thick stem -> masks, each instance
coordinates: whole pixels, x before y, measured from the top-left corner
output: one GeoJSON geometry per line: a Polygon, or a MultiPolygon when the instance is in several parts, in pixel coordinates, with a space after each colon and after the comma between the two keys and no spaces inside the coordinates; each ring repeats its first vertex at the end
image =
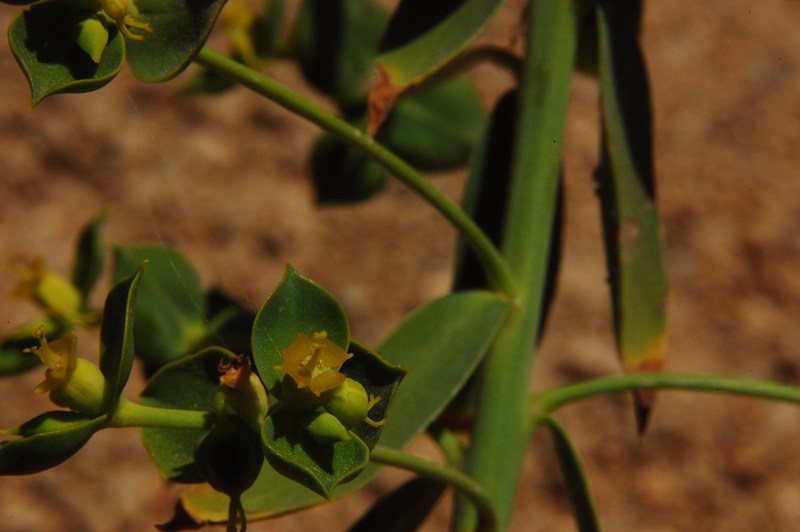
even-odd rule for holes
{"type": "MultiPolygon", "coordinates": [[[[527,442],[529,379],[547,288],[547,271],[556,211],[561,151],[570,84],[577,45],[578,8],[574,0],[536,0],[529,7],[529,34],[521,89],[510,193],[502,250],[518,283],[521,304],[510,311],[496,342],[480,370],[480,386],[473,437],[466,465],[467,471],[490,495],[499,517],[500,529],[509,527],[527,442]]],[[[474,515],[468,507],[461,505],[457,511],[456,529],[464,531],[473,530],[476,526],[474,515]]]]}
{"type": "Polygon", "coordinates": [[[455,468],[445,466],[418,456],[379,445],[372,449],[370,456],[370,461],[400,468],[414,472],[421,476],[441,481],[457,490],[471,501],[478,514],[478,525],[480,530],[486,532],[496,531],[498,526],[496,515],[489,497],[480,485],[471,478],[465,475],[455,468]]]}
{"type": "Polygon", "coordinates": [[[197,63],[229,79],[233,80],[317,125],[367,154],[441,213],[464,237],[478,257],[493,287],[511,297],[515,294],[514,283],[507,264],[489,238],[457,204],[407,163],[360,130],[266,76],[248,67],[207,48],[203,48],[195,58],[197,63]]]}
{"type": "Polygon", "coordinates": [[[725,376],[670,373],[643,373],[599,378],[540,392],[531,397],[530,404],[534,418],[544,412],[549,413],[560,407],[575,401],[589,398],[597,395],[635,390],[654,389],[670,389],[704,391],[739,395],[783,401],[800,404],[800,387],[752,379],[725,376]]]}

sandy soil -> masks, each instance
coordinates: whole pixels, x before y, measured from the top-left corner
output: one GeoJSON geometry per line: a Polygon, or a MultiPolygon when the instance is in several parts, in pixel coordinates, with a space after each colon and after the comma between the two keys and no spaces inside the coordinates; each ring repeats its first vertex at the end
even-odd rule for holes
{"type": "MultiPolygon", "coordinates": [[[[256,308],[278,280],[286,261],[330,289],[348,308],[356,337],[375,344],[414,307],[447,291],[455,235],[433,211],[397,184],[377,198],[352,208],[318,208],[313,204],[305,156],[316,132],[313,127],[240,89],[214,98],[177,96],[182,80],[160,86],[143,86],[126,73],[95,95],[54,97],[29,111],[27,86],[6,46],[0,47],[0,258],[43,255],[53,268],[67,269],[76,230],[104,206],[112,206],[105,237],[111,242],[159,241],[180,249],[196,264],[206,285],[219,285],[256,308]]],[[[800,382],[800,180],[797,175],[800,162],[800,1],[709,0],[648,3],[643,35],[653,83],[657,168],[671,282],[668,370],[742,375],[792,383],[800,382]]],[[[661,395],[646,437],[636,438],[629,397],[609,397],[570,407],[560,413],[584,459],[606,530],[796,531],[800,513],[800,414],[796,406],[670,391],[661,395]]],[[[548,335],[537,361],[532,386],[542,387],[620,371],[614,354],[597,209],[591,176],[597,153],[597,90],[593,80],[575,79],[566,150],[567,214],[564,267],[548,335]]],[[[9,532],[146,530],[168,518],[177,491],[163,484],[132,430],[102,432],[74,459],[42,475],[0,480],[0,528],[9,532]]],[[[574,529],[549,441],[540,433],[531,444],[513,525],[515,532],[574,529]]],[[[373,497],[399,478],[392,474],[361,495],[297,516],[252,526],[252,530],[345,529],[373,497]]],[[[0,382],[0,427],[18,422],[46,409],[47,403],[29,393],[40,374],[0,382]]],[[[34,315],[27,305],[7,300],[0,308],[0,335],[34,315]]],[[[488,36],[503,43],[519,16],[513,1],[488,36]]],[[[473,73],[490,96],[507,81],[483,66],[473,73]]],[[[457,172],[436,177],[440,188],[457,198],[464,176],[457,172]]],[[[292,66],[276,64],[268,72],[291,86],[303,86],[292,66]]],[[[446,530],[446,503],[425,527],[431,531],[446,530]]],[[[95,339],[84,333],[81,347],[91,358],[95,339]]],[[[14,279],[0,274],[0,293],[9,293],[14,279]]],[[[5,28],[14,8],[1,6],[0,21],[5,28]]],[[[432,456],[430,445],[421,440],[413,448],[432,456]]]]}

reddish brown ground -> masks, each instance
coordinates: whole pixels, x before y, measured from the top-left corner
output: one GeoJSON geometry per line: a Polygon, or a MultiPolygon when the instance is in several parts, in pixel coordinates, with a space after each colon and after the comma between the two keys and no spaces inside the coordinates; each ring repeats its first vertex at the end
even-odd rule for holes
{"type": "MultiPolygon", "coordinates": [[[[113,207],[105,235],[110,242],[160,241],[181,249],[198,267],[206,284],[218,284],[256,307],[278,280],[286,260],[330,289],[350,311],[355,335],[370,344],[379,341],[409,310],[447,290],[454,235],[436,213],[398,185],[357,208],[318,208],[313,204],[305,156],[315,134],[314,128],[241,89],[215,98],[178,96],[181,80],[162,86],[142,86],[126,73],[95,95],[54,97],[30,112],[27,86],[5,45],[0,48],[0,260],[17,254],[44,255],[53,268],[66,269],[78,227],[106,205],[113,207]]],[[[692,0],[647,3],[644,38],[653,84],[657,168],[671,282],[668,371],[725,373],[800,384],[800,31],[800,1],[692,0]]],[[[661,393],[647,436],[636,438],[629,397],[597,399],[563,410],[561,417],[583,455],[602,520],[608,530],[796,531],[800,516],[800,411],[796,406],[687,393],[661,393]]],[[[596,160],[597,88],[590,79],[575,79],[566,153],[568,210],[564,263],[557,303],[531,385],[538,388],[619,371],[613,349],[597,207],[590,173],[596,160]]],[[[163,484],[132,430],[100,432],[78,456],[44,475],[0,479],[0,529],[11,532],[145,530],[168,517],[176,491],[163,484]]],[[[514,531],[572,530],[569,509],[547,437],[540,433],[532,443],[522,478],[514,531]]],[[[366,498],[386,489],[389,478],[364,495],[270,524],[254,524],[252,530],[342,530],[364,509],[366,498]]],[[[0,382],[0,427],[21,421],[47,408],[46,401],[29,393],[41,375],[0,382]]],[[[34,314],[26,304],[7,300],[0,308],[0,333],[5,334],[34,314]]],[[[473,72],[490,94],[509,81],[489,67],[473,72]]],[[[489,36],[502,43],[519,14],[511,5],[489,36]]],[[[301,85],[291,66],[273,65],[268,72],[291,86],[301,85]]],[[[461,174],[438,176],[436,183],[453,196],[460,194],[461,174]]],[[[425,530],[446,530],[445,511],[430,520],[425,530]]],[[[95,339],[82,333],[82,350],[92,357],[95,339]]],[[[0,7],[0,25],[6,26],[14,7],[0,7]]],[[[1,275],[0,293],[9,293],[14,279],[1,275]]],[[[433,453],[423,440],[415,448],[433,453]]]]}

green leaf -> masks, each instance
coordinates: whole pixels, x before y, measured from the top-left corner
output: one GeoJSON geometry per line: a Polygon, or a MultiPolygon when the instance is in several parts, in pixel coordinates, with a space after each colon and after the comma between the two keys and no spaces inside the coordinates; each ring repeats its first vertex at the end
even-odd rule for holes
{"type": "Polygon", "coordinates": [[[382,532],[403,532],[419,529],[447,488],[447,485],[436,480],[420,477],[414,477],[378,500],[361,518],[349,528],[347,532],[372,532],[378,530],[382,532]]]}
{"type": "Polygon", "coordinates": [[[36,3],[19,11],[10,23],[8,31],[10,46],[30,85],[34,106],[50,95],[60,93],[78,93],[96,90],[110,82],[121,70],[125,57],[124,39],[115,26],[109,27],[109,39],[98,64],[76,43],[76,30],[81,21],[87,17],[87,11],[72,7],[66,2],[55,0],[36,3]]]}
{"type": "Polygon", "coordinates": [[[311,159],[311,168],[317,202],[321,204],[346,203],[366,200],[385,187],[388,177],[387,172],[377,163],[359,150],[352,147],[347,143],[329,134],[322,134],[314,147],[311,159]]]}
{"type": "Polygon", "coordinates": [[[480,34],[503,4],[503,0],[442,0],[434,2],[426,0],[403,0],[395,12],[384,37],[376,65],[378,79],[370,95],[370,120],[372,127],[381,122],[396,98],[411,86],[419,84],[461,52],[480,34]]]}
{"type": "Polygon", "coordinates": [[[207,334],[207,324],[205,320],[205,299],[198,276],[193,268],[178,252],[160,245],[146,245],[134,247],[115,247],[114,252],[113,278],[117,280],[127,276],[143,262],[148,261],[147,272],[140,284],[135,310],[136,317],[134,336],[137,353],[145,362],[149,369],[155,369],[192,351],[207,334]]]}
{"type": "Polygon", "coordinates": [[[435,169],[451,168],[465,163],[478,139],[484,124],[485,115],[479,94],[466,78],[454,77],[442,83],[425,88],[402,97],[387,118],[377,135],[377,139],[413,165],[424,168],[435,169]]]}
{"type": "MultiPolygon", "coordinates": [[[[219,385],[220,374],[218,367],[220,361],[228,361],[234,359],[234,354],[227,350],[217,347],[211,347],[166,365],[153,375],[140,397],[142,404],[146,406],[202,411],[206,411],[215,416],[215,406],[214,397],[219,385]]],[[[174,482],[189,483],[203,482],[203,478],[194,466],[194,452],[197,442],[210,430],[204,429],[142,428],[143,441],[151,458],[167,479],[174,482]]]]}
{"type": "Polygon", "coordinates": [[[128,53],[128,62],[135,75],[141,80],[147,82],[162,82],[174,78],[186,68],[204,44],[226,0],[135,0],[139,13],[137,20],[151,24],[154,33],[144,35],[142,40],[131,40],[127,41],[128,53]]]}
{"type": "Polygon", "coordinates": [[[92,419],[83,414],[71,411],[59,410],[44,413],[15,427],[0,431],[0,434],[6,434],[26,437],[51,432],[55,432],[69,428],[77,422],[88,421],[92,419]]]}
{"type": "Polygon", "coordinates": [[[104,211],[92,219],[83,229],[77,242],[71,277],[71,281],[81,293],[86,307],[92,289],[101,275],[104,267],[104,250],[101,235],[101,231],[106,219],[106,212],[104,211]]]}
{"type": "Polygon", "coordinates": [[[133,310],[144,265],[141,265],[135,274],[117,283],[110,291],[106,299],[101,326],[99,367],[107,382],[104,401],[105,411],[113,412],[118,403],[131,372],[134,356],[134,314],[133,310]]]}
{"type": "Polygon", "coordinates": [[[0,443],[0,475],[20,475],[37,473],[53,467],[65,461],[81,449],[94,433],[98,431],[106,420],[105,415],[91,420],[80,415],[61,412],[53,412],[31,420],[30,425],[20,427],[20,431],[32,434],[20,439],[0,443]],[[43,432],[43,427],[50,430],[43,432]]]}
{"type": "Polygon", "coordinates": [[[252,341],[254,361],[260,377],[269,393],[274,393],[278,390],[284,373],[274,369],[283,363],[282,351],[291,345],[300,332],[312,337],[314,332],[326,331],[329,339],[332,343],[344,349],[349,345],[349,326],[345,312],[332,295],[312,281],[302,276],[291,266],[287,265],[283,278],[263,305],[257,315],[254,323],[252,341]]]}
{"type": "Polygon", "coordinates": [[[350,432],[350,439],[330,444],[320,444],[308,435],[292,414],[284,411],[279,411],[267,417],[262,427],[262,436],[268,461],[276,470],[327,498],[331,498],[331,490],[340,483],[351,478],[366,467],[369,456],[369,450],[364,442],[354,434],[350,432]]]}
{"type": "Polygon", "coordinates": [[[582,463],[565,430],[557,420],[551,416],[546,416],[541,420],[549,429],[572,507],[573,512],[579,532],[599,532],[601,528],[597,516],[594,503],[582,463]]]}
{"type": "Polygon", "coordinates": [[[307,80],[320,90],[332,95],[343,110],[363,110],[373,79],[373,62],[377,54],[381,36],[389,17],[388,13],[376,0],[305,0],[298,15],[293,42],[293,49],[298,58],[303,73],[307,80]]]}
{"type": "Polygon", "coordinates": [[[452,399],[472,373],[489,347],[508,307],[508,301],[499,295],[484,291],[467,291],[442,297],[426,305],[412,314],[388,337],[378,350],[387,359],[407,369],[408,373],[397,393],[392,408],[390,421],[384,430],[381,441],[384,446],[401,449],[431,423],[452,399]]]}
{"type": "MultiPolygon", "coordinates": [[[[634,0],[626,2],[600,2],[596,11],[599,37],[599,66],[601,105],[603,117],[603,152],[598,175],[618,349],[626,372],[660,371],[663,363],[666,329],[665,301],[667,290],[667,278],[660,224],[655,198],[652,146],[651,110],[648,83],[643,56],[638,40],[641,1],[634,0]]],[[[638,431],[643,432],[654,396],[653,392],[635,392],[638,431]]]]}

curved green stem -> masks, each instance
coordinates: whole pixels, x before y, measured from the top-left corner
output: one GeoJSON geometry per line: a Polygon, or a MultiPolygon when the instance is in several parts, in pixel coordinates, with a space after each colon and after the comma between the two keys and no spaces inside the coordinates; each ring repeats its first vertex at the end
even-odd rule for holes
{"type": "Polygon", "coordinates": [[[510,296],[514,296],[516,292],[512,276],[505,260],[488,237],[456,203],[433,185],[410,165],[360,130],[312,102],[298,95],[282,85],[262,74],[221,54],[204,47],[194,59],[197,63],[214,72],[235,81],[319,126],[366,153],[435,208],[459,230],[479,258],[493,287],[510,296]]]}
{"type": "Polygon", "coordinates": [[[152,407],[133,402],[122,398],[116,411],[108,422],[108,427],[149,427],[172,428],[203,429],[208,429],[212,427],[216,419],[215,414],[210,412],[152,407]]]}
{"type": "Polygon", "coordinates": [[[671,389],[705,391],[739,395],[791,402],[800,404],[800,387],[781,384],[753,379],[723,376],[671,373],[644,373],[639,374],[604,377],[543,391],[535,394],[530,401],[535,420],[543,412],[550,412],[571,402],[588,398],[596,395],[646,389],[671,389]]]}
{"type": "Polygon", "coordinates": [[[370,461],[400,468],[415,472],[421,476],[441,481],[453,487],[459,491],[471,501],[477,510],[479,519],[479,530],[489,532],[498,530],[498,526],[496,514],[489,498],[482,488],[476,481],[454,468],[445,466],[421,457],[379,445],[372,449],[370,456],[370,461]]]}

